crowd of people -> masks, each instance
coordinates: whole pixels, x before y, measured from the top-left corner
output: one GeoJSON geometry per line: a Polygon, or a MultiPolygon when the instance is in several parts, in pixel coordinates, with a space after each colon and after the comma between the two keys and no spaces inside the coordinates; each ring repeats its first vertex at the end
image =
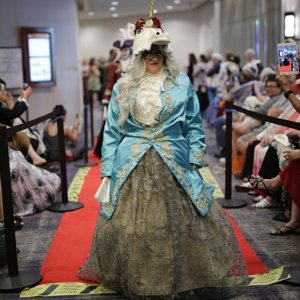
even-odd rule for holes
{"type": "MultiPolygon", "coordinates": [[[[131,29],[134,33],[134,39],[122,39],[115,42],[107,58],[82,60],[82,72],[85,101],[100,102],[102,109],[102,123],[94,152],[101,160],[101,170],[102,182],[95,196],[101,205],[89,256],[78,272],[79,277],[88,280],[95,280],[121,292],[130,298],[152,296],[166,296],[208,287],[208,283],[218,287],[229,277],[235,283],[235,276],[246,275],[246,266],[228,219],[221,207],[213,198],[214,187],[206,183],[200,174],[206,149],[203,121],[215,133],[217,149],[215,155],[222,163],[226,155],[226,129],[225,105],[228,101],[259,114],[296,122],[300,120],[300,99],[299,78],[295,75],[283,75],[273,66],[264,68],[252,49],[247,49],[244,54],[245,64],[241,66],[239,56],[231,52],[222,54],[211,51],[198,55],[188,54],[189,62],[184,72],[179,72],[172,50],[168,46],[170,41],[157,18],[151,15],[147,18],[140,18],[131,29]]],[[[235,187],[238,192],[246,191],[253,195],[253,208],[263,208],[281,205],[285,209],[273,219],[286,223],[270,231],[270,235],[300,234],[300,198],[297,180],[300,171],[300,131],[251,117],[245,114],[235,112],[232,127],[232,155],[234,176],[244,181],[235,187]]],[[[30,128],[14,135],[8,141],[13,204],[16,230],[22,228],[23,216],[42,211],[58,200],[61,182],[58,175],[45,169],[46,162],[59,161],[57,119],[51,119],[45,125],[42,133],[30,128]]],[[[0,100],[0,123],[6,126],[14,126],[24,122],[21,116],[27,108],[32,91],[30,87],[22,90],[17,102],[6,89],[5,81],[1,79],[0,100]]],[[[84,148],[76,147],[80,123],[77,115],[72,126],[64,125],[64,136],[71,144],[66,156],[74,160],[81,156],[84,148]]],[[[0,221],[3,225],[3,200],[0,192],[0,221]]],[[[300,62],[300,50],[296,57],[300,62]]]]}
{"type": "MultiPolygon", "coordinates": [[[[226,126],[225,105],[226,101],[232,101],[236,105],[259,114],[290,121],[299,122],[300,118],[299,112],[300,100],[300,83],[299,74],[282,74],[274,61],[274,66],[263,67],[260,60],[256,58],[253,49],[247,49],[244,54],[246,63],[241,67],[239,57],[232,53],[225,53],[224,57],[218,53],[201,54],[197,62],[193,53],[189,54],[189,64],[185,71],[194,84],[194,88],[198,96],[203,117],[209,127],[215,132],[217,148],[215,157],[220,159],[220,163],[224,163],[226,155],[226,126]],[[208,106],[201,101],[208,98],[208,106]],[[206,91],[206,97],[200,94],[206,91]]],[[[253,196],[253,207],[260,208],[283,207],[284,211],[274,216],[274,220],[287,223],[269,232],[273,235],[300,234],[299,199],[296,186],[297,166],[299,155],[299,142],[300,131],[251,117],[239,112],[233,111],[232,136],[232,171],[236,179],[245,181],[234,187],[239,192],[247,192],[253,196]]],[[[297,58],[299,63],[300,57],[300,50],[298,49],[297,58]]]]}

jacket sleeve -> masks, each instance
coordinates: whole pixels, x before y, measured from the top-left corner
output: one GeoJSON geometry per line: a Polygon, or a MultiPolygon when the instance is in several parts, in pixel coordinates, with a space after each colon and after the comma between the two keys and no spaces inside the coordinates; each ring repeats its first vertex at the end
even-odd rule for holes
{"type": "Polygon", "coordinates": [[[196,94],[191,83],[190,82],[188,89],[188,101],[186,111],[186,117],[184,126],[183,133],[188,142],[189,147],[190,151],[189,156],[189,163],[198,164],[201,168],[203,161],[204,155],[206,150],[205,137],[204,131],[202,127],[202,120],[200,112],[199,102],[196,94]]]}
{"type": "Polygon", "coordinates": [[[117,122],[119,115],[119,110],[118,105],[115,98],[117,95],[117,90],[115,85],[112,94],[109,104],[108,109],[108,114],[105,126],[104,133],[102,151],[102,162],[101,160],[102,170],[101,177],[110,177],[112,173],[114,162],[119,144],[120,144],[124,136],[120,131],[119,127],[117,126],[117,122]]]}
{"type": "Polygon", "coordinates": [[[12,126],[12,119],[19,117],[23,114],[23,112],[27,110],[27,106],[24,102],[20,101],[17,101],[12,109],[11,109],[4,107],[1,104],[0,111],[0,122],[6,125],[11,126],[12,126]]]}

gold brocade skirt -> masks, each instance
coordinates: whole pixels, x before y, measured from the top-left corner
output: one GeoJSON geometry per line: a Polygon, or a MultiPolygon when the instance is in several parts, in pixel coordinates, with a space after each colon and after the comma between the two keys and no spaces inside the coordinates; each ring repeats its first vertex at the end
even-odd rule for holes
{"type": "Polygon", "coordinates": [[[136,296],[175,295],[181,292],[220,284],[225,277],[245,274],[245,267],[237,243],[229,222],[221,207],[214,201],[209,214],[204,217],[199,214],[186,193],[153,147],[145,155],[124,184],[121,191],[119,202],[112,219],[108,220],[100,214],[98,219],[91,250],[86,263],[79,271],[79,276],[86,279],[95,279],[123,293],[132,299],[136,296]]]}

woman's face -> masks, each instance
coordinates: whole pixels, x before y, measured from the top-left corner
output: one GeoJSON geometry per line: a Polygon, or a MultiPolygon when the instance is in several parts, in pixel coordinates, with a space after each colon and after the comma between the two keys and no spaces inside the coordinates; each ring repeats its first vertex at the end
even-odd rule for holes
{"type": "Polygon", "coordinates": [[[151,74],[157,74],[161,69],[163,65],[164,59],[164,57],[162,53],[158,47],[152,46],[151,50],[149,51],[144,51],[144,53],[142,55],[146,65],[146,72],[150,73],[151,74]]]}
{"type": "Polygon", "coordinates": [[[122,48],[121,51],[120,60],[124,60],[128,59],[131,53],[130,48],[122,48]]]}

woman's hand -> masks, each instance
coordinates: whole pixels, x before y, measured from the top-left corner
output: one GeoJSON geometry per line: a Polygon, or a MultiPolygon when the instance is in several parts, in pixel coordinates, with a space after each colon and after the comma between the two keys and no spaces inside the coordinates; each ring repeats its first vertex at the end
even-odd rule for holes
{"type": "Polygon", "coordinates": [[[261,140],[261,144],[263,147],[267,147],[270,143],[270,137],[266,136],[261,140]]]}
{"type": "Polygon", "coordinates": [[[15,105],[13,97],[10,93],[4,90],[1,90],[0,93],[0,100],[6,104],[7,108],[12,109],[14,106],[15,105]]]}
{"type": "Polygon", "coordinates": [[[300,159],[300,149],[293,150],[291,149],[287,149],[283,151],[283,157],[288,160],[292,161],[300,159]]]}
{"type": "Polygon", "coordinates": [[[21,99],[29,100],[28,99],[30,96],[32,92],[32,88],[30,87],[29,87],[25,90],[22,88],[20,96],[21,99]]]}
{"type": "Polygon", "coordinates": [[[292,75],[284,75],[280,73],[280,70],[278,65],[276,75],[276,79],[278,83],[284,92],[288,91],[290,88],[289,89],[289,85],[288,78],[292,75]]]}
{"type": "Polygon", "coordinates": [[[293,129],[291,128],[287,130],[286,133],[288,137],[299,137],[300,135],[300,131],[295,129],[293,129]]]}

